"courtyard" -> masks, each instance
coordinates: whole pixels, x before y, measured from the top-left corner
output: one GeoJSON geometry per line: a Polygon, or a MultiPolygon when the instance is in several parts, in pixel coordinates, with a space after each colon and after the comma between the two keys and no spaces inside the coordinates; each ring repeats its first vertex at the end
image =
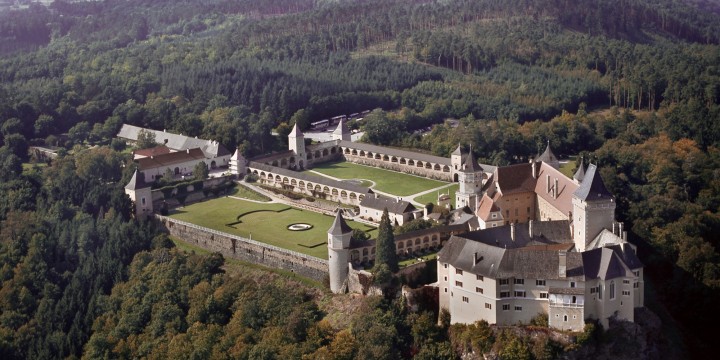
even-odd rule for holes
{"type": "MultiPolygon", "coordinates": [[[[224,197],[197,203],[174,210],[169,216],[173,218],[220,231],[252,239],[261,242],[323,259],[328,259],[328,253],[326,245],[327,239],[327,232],[333,221],[333,217],[305,210],[297,209],[283,204],[267,202],[252,202],[228,197],[224,197]],[[287,228],[294,224],[309,224],[311,229],[292,231],[287,228]]],[[[368,232],[372,238],[376,235],[376,229],[367,225],[347,220],[348,226],[368,232]]],[[[302,228],[307,226],[296,226],[296,228],[302,228]]]]}
{"type": "Polygon", "coordinates": [[[381,192],[398,196],[408,196],[443,186],[448,184],[447,182],[439,181],[388,170],[361,165],[348,162],[335,162],[333,163],[325,163],[314,166],[311,170],[306,170],[306,172],[313,172],[328,176],[333,178],[345,180],[358,180],[358,185],[373,184],[375,185],[370,187],[381,192]]]}

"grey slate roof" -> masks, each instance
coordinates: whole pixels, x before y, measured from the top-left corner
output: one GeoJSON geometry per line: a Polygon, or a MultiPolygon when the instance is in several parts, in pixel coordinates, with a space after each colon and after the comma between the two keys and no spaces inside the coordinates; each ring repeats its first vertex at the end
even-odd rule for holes
{"type": "Polygon", "coordinates": [[[410,212],[416,210],[415,206],[408,202],[407,201],[394,199],[382,196],[367,196],[360,202],[360,206],[366,207],[379,210],[383,210],[387,208],[389,213],[398,214],[402,214],[410,212]]]}
{"type": "Polygon", "coordinates": [[[359,186],[348,182],[339,181],[324,177],[312,175],[307,173],[298,172],[253,161],[249,161],[248,167],[282,176],[292,177],[302,181],[311,182],[320,185],[330,186],[362,194],[373,194],[372,190],[366,187],[359,186]]]}
{"type": "Polygon", "coordinates": [[[533,221],[533,237],[529,237],[529,223],[521,224],[515,224],[515,240],[511,240],[511,225],[500,226],[472,232],[463,235],[464,238],[484,243],[490,245],[510,249],[524,247],[529,245],[544,244],[569,243],[573,242],[569,226],[569,221],[565,220],[558,221],[533,221]]]}
{"type": "Polygon", "coordinates": [[[340,140],[339,145],[343,147],[375,153],[385,154],[390,156],[401,157],[426,162],[435,163],[435,164],[451,166],[451,159],[432,155],[408,151],[392,148],[363,143],[340,140]]]}
{"type": "Polygon", "coordinates": [[[616,245],[614,246],[604,247],[582,252],[583,261],[586,271],[586,275],[588,279],[600,278],[606,280],[622,277],[633,277],[632,270],[642,267],[641,263],[634,252],[629,246],[616,245]]]}
{"type": "Polygon", "coordinates": [[[297,125],[298,124],[294,124],[293,128],[289,135],[289,136],[300,137],[304,137],[304,135],[299,129],[297,125]]]}
{"type": "Polygon", "coordinates": [[[344,120],[341,119],[335,130],[334,129],[333,134],[340,135],[349,133],[349,129],[348,129],[346,124],[344,120]]]}
{"type": "Polygon", "coordinates": [[[483,169],[478,163],[475,159],[471,148],[470,151],[466,157],[465,160],[463,168],[464,173],[465,172],[479,172],[483,171],[483,169]]]}
{"type": "Polygon", "coordinates": [[[582,182],[585,177],[585,168],[583,163],[581,159],[580,167],[577,170],[573,176],[573,179],[579,181],[577,182],[582,182]]]}
{"type": "Polygon", "coordinates": [[[458,147],[453,151],[451,155],[462,155],[461,145],[459,144],[458,143],[458,147]]]}
{"type": "Polygon", "coordinates": [[[215,141],[200,139],[172,133],[142,128],[124,123],[117,136],[123,138],[136,141],[141,130],[145,130],[155,134],[156,142],[175,150],[184,150],[196,148],[200,148],[207,158],[231,155],[229,151],[222,145],[215,141]]]}
{"type": "Polygon", "coordinates": [[[556,164],[559,164],[559,160],[551,150],[549,140],[547,146],[543,154],[539,155],[536,161],[540,161],[545,162],[554,166],[556,166],[556,164]]]}
{"type": "Polygon", "coordinates": [[[136,169],[132,177],[128,183],[126,184],[125,189],[130,190],[135,190],[150,187],[150,184],[147,184],[144,180],[144,175],[136,169]]]}
{"type": "Polygon", "coordinates": [[[614,198],[607,189],[599,173],[598,173],[596,165],[590,164],[585,175],[584,179],[577,190],[574,193],[575,196],[584,201],[607,200],[612,200],[614,198]]]}
{"type": "Polygon", "coordinates": [[[335,218],[332,225],[328,232],[329,234],[339,236],[353,231],[352,227],[349,227],[343,218],[340,211],[337,211],[335,218]]]}

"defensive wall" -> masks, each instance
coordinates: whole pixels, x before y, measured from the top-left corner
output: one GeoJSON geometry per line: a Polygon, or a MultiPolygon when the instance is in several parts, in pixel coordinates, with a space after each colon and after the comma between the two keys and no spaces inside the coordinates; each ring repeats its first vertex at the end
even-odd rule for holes
{"type": "Polygon", "coordinates": [[[227,257],[270,267],[288,270],[318,281],[323,281],[328,275],[328,260],[321,259],[238,236],[203,227],[186,222],[159,215],[155,215],[168,233],[173,236],[212,252],[218,252],[227,257]]]}

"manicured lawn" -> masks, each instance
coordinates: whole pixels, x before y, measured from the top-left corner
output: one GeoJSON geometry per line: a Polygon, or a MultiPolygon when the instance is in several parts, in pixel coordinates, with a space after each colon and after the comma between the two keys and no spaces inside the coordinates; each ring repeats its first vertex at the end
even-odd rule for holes
{"type": "Polygon", "coordinates": [[[427,261],[432,260],[437,258],[437,254],[438,253],[434,252],[429,254],[417,257],[413,257],[399,262],[399,266],[402,268],[413,264],[418,263],[417,258],[424,260],[422,261],[427,261]]]}
{"type": "MultiPolygon", "coordinates": [[[[327,259],[327,232],[333,221],[332,217],[305,210],[300,210],[281,204],[261,204],[230,198],[220,198],[190,205],[176,210],[170,216],[176,219],[188,222],[220,231],[245,237],[258,241],[320,258],[327,259]],[[314,226],[311,230],[300,231],[289,231],[287,226],[296,223],[306,223],[314,226]]],[[[349,226],[367,231],[375,229],[362,224],[348,221],[349,226]]],[[[375,235],[374,231],[370,231],[371,236],[375,235]]]]}
{"type": "Polygon", "coordinates": [[[374,181],[376,185],[373,189],[399,196],[405,196],[417,193],[447,184],[446,182],[438,181],[387,170],[360,165],[346,162],[320,164],[311,170],[340,179],[365,179],[374,181]]]}
{"type": "Polygon", "coordinates": [[[450,202],[454,207],[455,203],[455,193],[459,188],[459,184],[453,184],[452,186],[427,194],[420,196],[415,198],[415,202],[416,201],[423,205],[430,203],[437,204],[438,191],[441,194],[447,194],[449,191],[450,198],[450,202]]]}
{"type": "Polygon", "coordinates": [[[560,172],[569,177],[570,178],[572,178],[576,169],[575,168],[575,163],[577,156],[570,156],[566,163],[561,163],[559,168],[560,172]]]}
{"type": "Polygon", "coordinates": [[[272,200],[266,196],[244,186],[239,185],[235,187],[230,195],[242,198],[251,200],[267,202],[272,200]]]}

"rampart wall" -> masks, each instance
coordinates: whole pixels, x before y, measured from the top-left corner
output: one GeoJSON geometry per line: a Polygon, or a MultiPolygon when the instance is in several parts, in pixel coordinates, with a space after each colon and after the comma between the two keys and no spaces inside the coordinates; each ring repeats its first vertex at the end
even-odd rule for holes
{"type": "Polygon", "coordinates": [[[227,257],[275,268],[288,270],[318,281],[323,281],[328,275],[328,264],[327,260],[322,259],[266,244],[242,237],[218,231],[160,215],[155,215],[169,234],[190,243],[212,252],[218,252],[227,257]]]}

